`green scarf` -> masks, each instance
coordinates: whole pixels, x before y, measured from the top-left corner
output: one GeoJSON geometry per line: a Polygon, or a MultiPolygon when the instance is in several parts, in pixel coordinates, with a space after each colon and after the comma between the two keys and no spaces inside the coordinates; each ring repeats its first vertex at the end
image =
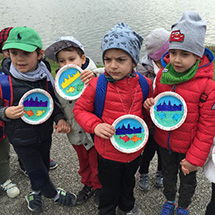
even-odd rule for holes
{"type": "Polygon", "coordinates": [[[168,64],[164,69],[162,73],[161,79],[161,83],[164,84],[174,85],[176,84],[185,82],[189,80],[194,77],[197,71],[200,60],[197,60],[195,64],[188,70],[182,73],[179,73],[175,71],[171,63],[168,64]]]}

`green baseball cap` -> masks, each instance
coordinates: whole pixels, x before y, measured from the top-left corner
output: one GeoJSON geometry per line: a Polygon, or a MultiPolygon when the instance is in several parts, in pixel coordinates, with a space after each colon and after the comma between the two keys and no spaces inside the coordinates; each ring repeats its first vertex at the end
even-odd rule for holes
{"type": "Polygon", "coordinates": [[[10,49],[15,48],[13,49],[18,49],[29,52],[33,52],[38,48],[42,49],[42,41],[39,35],[34,29],[30,28],[23,26],[25,27],[14,27],[10,32],[9,36],[4,45],[2,49],[3,50],[10,49]]]}

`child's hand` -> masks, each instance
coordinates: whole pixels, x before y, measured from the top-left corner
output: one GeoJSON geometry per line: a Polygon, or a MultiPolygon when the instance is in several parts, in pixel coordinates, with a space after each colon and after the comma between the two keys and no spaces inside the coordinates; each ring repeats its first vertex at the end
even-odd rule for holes
{"type": "Polygon", "coordinates": [[[70,124],[63,119],[60,119],[55,127],[56,131],[56,133],[69,133],[71,131],[71,127],[70,124]]]}
{"type": "Polygon", "coordinates": [[[101,123],[97,125],[94,130],[94,133],[98,136],[105,139],[109,139],[114,135],[116,131],[114,127],[113,126],[106,123],[101,123]]]}
{"type": "Polygon", "coordinates": [[[10,119],[17,119],[21,117],[25,114],[24,110],[24,106],[22,105],[18,105],[20,106],[11,106],[7,108],[6,108],[5,112],[5,116],[10,119]]]}
{"type": "Polygon", "coordinates": [[[81,78],[80,76],[81,81],[85,83],[85,85],[89,83],[90,80],[94,77],[95,77],[94,73],[90,70],[84,70],[82,74],[81,72],[81,78]]]}
{"type": "Polygon", "coordinates": [[[149,111],[150,109],[154,104],[154,100],[151,96],[151,98],[146,99],[144,103],[143,102],[143,107],[147,110],[149,111]]]}
{"type": "Polygon", "coordinates": [[[181,167],[182,165],[182,170],[184,174],[185,175],[191,173],[189,172],[197,171],[197,166],[194,165],[190,163],[185,159],[183,159],[180,163],[181,167]]]}
{"type": "Polygon", "coordinates": [[[181,167],[182,171],[185,176],[190,173],[188,169],[186,168],[184,168],[186,167],[182,165],[181,167]]]}

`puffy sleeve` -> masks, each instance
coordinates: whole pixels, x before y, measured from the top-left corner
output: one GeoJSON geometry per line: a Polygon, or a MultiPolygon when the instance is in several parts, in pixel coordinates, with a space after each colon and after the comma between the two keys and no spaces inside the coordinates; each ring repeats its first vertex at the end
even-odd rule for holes
{"type": "Polygon", "coordinates": [[[97,83],[98,78],[92,78],[90,82],[81,96],[76,102],[73,111],[75,119],[82,128],[84,130],[88,133],[94,134],[94,129],[98,124],[102,123],[102,120],[95,115],[94,112],[94,105],[95,95],[97,83]]]}
{"type": "Polygon", "coordinates": [[[200,102],[199,105],[199,109],[200,111],[198,124],[197,128],[197,132],[192,143],[190,148],[189,149],[186,154],[186,160],[194,165],[202,167],[204,164],[207,158],[210,151],[211,146],[213,143],[213,139],[215,135],[215,82],[211,80],[207,82],[207,86],[205,91],[207,95],[208,96],[206,101],[204,102],[200,102]],[[206,89],[208,88],[209,90],[206,89]]]}

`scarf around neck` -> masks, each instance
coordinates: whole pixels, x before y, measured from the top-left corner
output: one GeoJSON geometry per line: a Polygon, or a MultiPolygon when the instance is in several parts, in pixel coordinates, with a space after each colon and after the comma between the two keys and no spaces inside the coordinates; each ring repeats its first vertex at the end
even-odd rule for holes
{"type": "Polygon", "coordinates": [[[36,70],[29,72],[24,72],[26,73],[19,72],[17,68],[11,62],[10,71],[11,75],[15,78],[19,79],[20,80],[33,82],[38,81],[44,79],[46,79],[52,83],[52,86],[54,86],[54,80],[50,72],[47,68],[45,64],[43,62],[39,62],[41,63],[38,63],[38,66],[36,70]]]}
{"type": "Polygon", "coordinates": [[[161,79],[161,83],[164,84],[173,85],[185,82],[189,80],[194,77],[197,71],[200,61],[201,60],[197,60],[195,64],[188,70],[182,73],[179,73],[175,71],[171,63],[168,64],[164,69],[162,73],[161,79]]]}

